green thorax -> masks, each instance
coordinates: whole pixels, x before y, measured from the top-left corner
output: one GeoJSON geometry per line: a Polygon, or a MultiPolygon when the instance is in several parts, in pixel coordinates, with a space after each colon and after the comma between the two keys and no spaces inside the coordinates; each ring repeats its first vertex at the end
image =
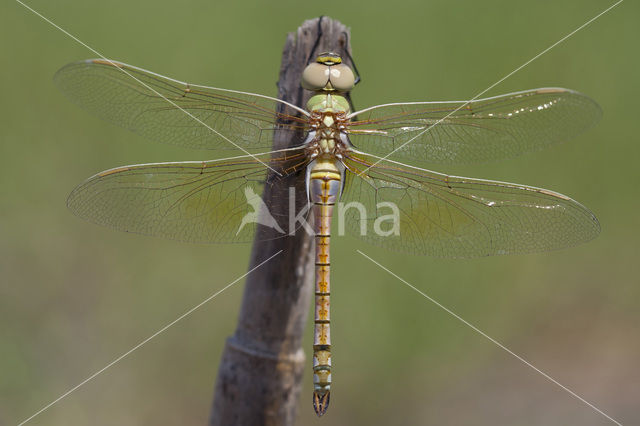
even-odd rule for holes
{"type": "Polygon", "coordinates": [[[350,106],[348,100],[343,96],[334,92],[324,91],[312,96],[307,103],[307,110],[311,112],[314,111],[318,111],[341,112],[350,113],[350,106]]]}

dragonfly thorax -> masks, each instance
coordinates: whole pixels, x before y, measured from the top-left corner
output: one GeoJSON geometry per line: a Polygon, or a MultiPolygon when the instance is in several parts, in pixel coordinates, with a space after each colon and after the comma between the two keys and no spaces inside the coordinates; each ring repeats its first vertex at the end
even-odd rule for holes
{"type": "Polygon", "coordinates": [[[323,111],[312,111],[309,123],[311,129],[306,142],[307,148],[313,157],[320,156],[331,156],[340,157],[342,152],[348,149],[350,144],[346,135],[346,128],[348,120],[346,112],[336,112],[329,110],[323,111]]]}
{"type": "Polygon", "coordinates": [[[345,97],[335,93],[329,92],[322,92],[311,97],[307,103],[307,108],[310,113],[309,122],[310,131],[306,143],[311,155],[315,157],[319,155],[332,155],[337,157],[350,146],[346,133],[349,119],[350,106],[348,101],[345,97]]]}

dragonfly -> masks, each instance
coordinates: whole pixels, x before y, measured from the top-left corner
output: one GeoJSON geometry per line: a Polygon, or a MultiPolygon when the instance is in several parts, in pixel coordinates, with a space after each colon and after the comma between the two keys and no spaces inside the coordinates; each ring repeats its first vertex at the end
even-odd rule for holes
{"type": "Polygon", "coordinates": [[[315,244],[315,316],[313,354],[313,408],[320,417],[329,407],[331,382],[330,299],[330,245],[332,218],[342,199],[358,203],[357,208],[345,209],[343,219],[347,231],[370,243],[413,254],[462,258],[555,250],[592,240],[601,230],[594,213],[569,197],[549,190],[512,183],[447,175],[419,167],[422,162],[447,164],[481,162],[516,156],[571,138],[593,125],[602,114],[598,104],[585,95],[565,88],[541,88],[468,101],[386,103],[352,112],[348,95],[357,81],[353,70],[337,53],[325,52],[310,61],[301,76],[301,86],[312,93],[304,108],[270,96],[181,82],[134,66],[106,59],[92,59],[66,65],[56,73],[55,82],[70,99],[99,116],[150,139],[196,149],[236,148],[241,155],[224,159],[130,165],[99,172],[74,189],[68,199],[68,207],[81,218],[119,230],[191,242],[247,242],[260,237],[259,227],[271,227],[286,236],[291,217],[258,215],[256,209],[269,210],[278,200],[262,200],[265,188],[278,184],[282,177],[292,177],[303,186],[315,244]],[[271,149],[281,136],[295,141],[290,148],[271,149]],[[377,207],[382,203],[390,207],[391,215],[377,207]]]}

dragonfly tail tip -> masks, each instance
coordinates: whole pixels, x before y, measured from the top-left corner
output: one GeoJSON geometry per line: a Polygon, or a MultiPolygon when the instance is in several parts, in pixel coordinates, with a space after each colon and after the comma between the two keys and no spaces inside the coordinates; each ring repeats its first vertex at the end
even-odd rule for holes
{"type": "Polygon", "coordinates": [[[330,399],[330,392],[327,390],[326,392],[322,393],[314,391],[313,396],[313,404],[316,414],[320,417],[324,415],[329,405],[330,399]]]}

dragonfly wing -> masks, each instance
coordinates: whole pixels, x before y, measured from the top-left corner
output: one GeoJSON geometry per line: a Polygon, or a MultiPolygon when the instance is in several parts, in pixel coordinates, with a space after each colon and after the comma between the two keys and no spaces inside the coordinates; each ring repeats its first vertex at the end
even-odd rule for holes
{"type": "Polygon", "coordinates": [[[366,214],[362,219],[357,208],[346,209],[344,216],[348,230],[368,242],[401,251],[438,257],[475,257],[504,254],[537,252],[558,249],[588,241],[596,236],[600,229],[597,219],[588,209],[568,197],[548,190],[510,183],[450,176],[412,167],[403,167],[393,162],[384,161],[370,168],[378,159],[359,153],[345,157],[344,163],[350,171],[343,195],[346,201],[355,200],[363,204],[366,214]],[[394,211],[390,204],[380,205],[381,201],[396,205],[399,228],[397,233],[390,233],[393,228],[392,215],[394,211]]]}
{"type": "Polygon", "coordinates": [[[238,148],[246,149],[271,148],[275,131],[279,130],[288,141],[292,136],[301,140],[306,126],[305,111],[281,100],[261,95],[190,84],[172,79],[132,66],[108,60],[93,59],[66,65],[56,73],[54,80],[63,92],[75,102],[105,120],[131,130],[153,140],[197,149],[238,148]]]}
{"type": "Polygon", "coordinates": [[[255,157],[246,156],[225,160],[146,164],[121,167],[99,173],[75,188],[68,198],[68,206],[77,215],[95,223],[124,231],[191,242],[244,242],[252,240],[258,222],[286,233],[285,225],[259,211],[263,208],[261,196],[264,186],[277,180],[277,174],[267,175],[268,170],[262,162],[284,175],[303,169],[307,161],[303,153],[296,150],[272,157],[266,154],[255,157]]]}
{"type": "Polygon", "coordinates": [[[484,162],[516,156],[525,152],[535,151],[554,143],[572,138],[595,123],[601,115],[600,107],[591,99],[575,91],[559,88],[542,88],[471,101],[398,103],[375,106],[350,114],[359,119],[350,124],[350,139],[358,149],[394,159],[451,164],[458,163],[484,162]]]}

